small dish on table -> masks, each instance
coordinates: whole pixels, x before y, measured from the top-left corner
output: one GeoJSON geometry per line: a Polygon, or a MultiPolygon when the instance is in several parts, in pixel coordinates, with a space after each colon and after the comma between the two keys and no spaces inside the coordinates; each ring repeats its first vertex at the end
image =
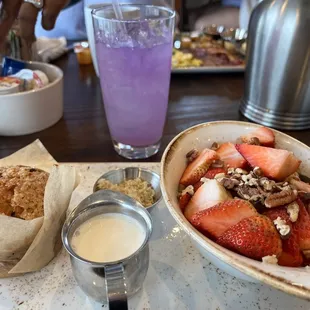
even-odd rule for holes
{"type": "Polygon", "coordinates": [[[162,196],[160,186],[160,178],[158,174],[150,170],[145,169],[136,167],[128,167],[109,171],[101,176],[95,183],[93,188],[93,192],[103,189],[107,189],[115,191],[120,191],[134,199],[138,200],[149,212],[160,203],[162,196]]]}
{"type": "Polygon", "coordinates": [[[0,135],[5,136],[16,136],[34,133],[50,127],[59,121],[63,115],[63,74],[62,70],[55,66],[50,64],[35,62],[26,62],[26,69],[39,70],[46,74],[50,83],[44,87],[39,89],[35,89],[17,93],[1,95],[0,98],[0,135]]]}

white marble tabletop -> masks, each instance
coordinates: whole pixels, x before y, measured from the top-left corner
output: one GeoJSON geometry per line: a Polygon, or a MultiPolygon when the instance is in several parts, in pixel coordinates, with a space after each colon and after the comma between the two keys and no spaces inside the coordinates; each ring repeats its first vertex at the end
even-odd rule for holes
{"type": "MultiPolygon", "coordinates": [[[[150,244],[150,264],[148,273],[142,290],[129,300],[130,309],[136,309],[147,310],[152,309],[227,310],[255,309],[266,310],[300,310],[310,310],[310,302],[291,296],[264,285],[244,282],[232,277],[216,268],[200,255],[187,236],[179,227],[169,213],[163,202],[152,213],[154,224],[154,230],[150,244]]],[[[107,309],[106,307],[89,299],[78,287],[71,272],[70,263],[68,256],[63,249],[56,258],[47,266],[39,272],[9,279],[0,279],[0,309],[41,310],[72,310],[81,309],[86,310],[107,309]]],[[[82,177],[81,184],[71,199],[71,207],[75,206],[79,201],[91,193],[91,188],[97,177],[109,170],[119,167],[124,167],[126,164],[83,164],[81,169],[82,177]]],[[[159,172],[159,164],[150,164],[144,163],[136,165],[159,172]]]]}

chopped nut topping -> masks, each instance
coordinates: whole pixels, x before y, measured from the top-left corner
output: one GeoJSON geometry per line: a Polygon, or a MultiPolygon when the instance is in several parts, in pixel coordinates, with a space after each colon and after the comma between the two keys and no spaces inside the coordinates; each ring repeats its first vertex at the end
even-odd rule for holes
{"type": "Polygon", "coordinates": [[[181,195],[184,195],[188,193],[189,194],[192,196],[194,195],[194,187],[191,185],[187,186],[182,192],[181,195]]]}
{"type": "Polygon", "coordinates": [[[248,181],[248,185],[251,186],[258,186],[258,180],[254,178],[252,178],[248,181]]]}
{"type": "Polygon", "coordinates": [[[220,182],[221,182],[222,179],[225,178],[225,173],[219,173],[215,175],[214,178],[215,179],[220,182]]]}
{"type": "Polygon", "coordinates": [[[282,237],[286,237],[290,234],[291,230],[289,225],[287,225],[285,220],[283,220],[279,217],[277,217],[277,219],[273,221],[273,222],[281,236],[282,237]]]}
{"type": "Polygon", "coordinates": [[[220,183],[227,189],[232,189],[237,185],[239,184],[239,181],[234,179],[228,178],[223,178],[220,183]]]}
{"type": "Polygon", "coordinates": [[[298,218],[299,212],[299,205],[295,202],[291,203],[287,206],[287,212],[289,215],[290,219],[292,222],[296,222],[298,218]]]}
{"type": "Polygon", "coordinates": [[[262,168],[257,167],[256,166],[253,170],[254,175],[257,177],[263,177],[263,173],[261,169],[262,168]]]}
{"type": "Polygon", "coordinates": [[[286,181],[289,182],[293,179],[294,181],[294,179],[300,181],[300,178],[298,173],[296,172],[286,178],[286,181]]]}
{"type": "Polygon", "coordinates": [[[220,160],[214,160],[214,161],[211,166],[215,168],[223,168],[224,166],[224,162],[220,160]]]}
{"type": "Polygon", "coordinates": [[[262,260],[263,263],[272,264],[277,265],[278,264],[278,260],[276,256],[277,255],[270,255],[263,257],[262,260]]]}
{"type": "Polygon", "coordinates": [[[187,157],[188,162],[191,162],[195,160],[199,155],[199,151],[196,149],[194,149],[192,150],[186,154],[186,159],[187,157]]]}
{"type": "Polygon", "coordinates": [[[291,203],[297,199],[297,191],[292,191],[285,190],[280,192],[271,194],[266,198],[265,202],[265,206],[268,208],[272,208],[285,205],[291,203]]]}
{"type": "Polygon", "coordinates": [[[252,137],[248,142],[247,144],[254,145],[260,145],[260,140],[256,137],[252,137]]]}
{"type": "Polygon", "coordinates": [[[247,200],[255,202],[258,202],[259,200],[263,202],[264,196],[263,196],[258,188],[253,188],[249,186],[244,184],[245,185],[239,185],[237,192],[240,197],[247,200]]]}
{"type": "Polygon", "coordinates": [[[204,183],[208,182],[210,179],[204,177],[199,180],[203,183],[204,183]]]}
{"type": "Polygon", "coordinates": [[[251,176],[252,175],[243,175],[242,174],[241,179],[246,183],[250,180],[251,176]]]}
{"type": "Polygon", "coordinates": [[[245,175],[249,173],[245,170],[240,168],[236,168],[238,169],[235,169],[235,173],[243,175],[245,175]]]}
{"type": "Polygon", "coordinates": [[[234,174],[235,170],[234,168],[228,168],[228,172],[227,172],[230,176],[230,174],[234,174]]]}
{"type": "Polygon", "coordinates": [[[294,191],[287,181],[278,183],[263,176],[260,167],[255,167],[253,171],[247,172],[246,170],[239,168],[229,168],[227,174],[221,173],[215,176],[215,179],[223,185],[226,189],[235,191],[240,198],[256,203],[260,203],[269,208],[286,205],[296,200],[298,194],[296,190],[294,191]]]}
{"type": "Polygon", "coordinates": [[[211,147],[211,151],[212,150],[216,151],[219,147],[218,143],[216,142],[214,142],[211,147]]]}
{"type": "Polygon", "coordinates": [[[275,182],[272,180],[267,179],[269,178],[264,177],[260,179],[259,182],[260,185],[263,186],[264,190],[268,191],[272,191],[275,185],[275,182]]]}

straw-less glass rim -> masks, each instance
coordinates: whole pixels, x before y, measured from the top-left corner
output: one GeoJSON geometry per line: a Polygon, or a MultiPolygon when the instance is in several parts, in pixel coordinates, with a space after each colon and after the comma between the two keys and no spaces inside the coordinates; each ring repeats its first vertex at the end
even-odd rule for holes
{"type": "Polygon", "coordinates": [[[122,8],[126,7],[131,8],[142,8],[140,7],[149,8],[155,8],[159,10],[164,11],[169,13],[169,16],[156,17],[156,16],[137,20],[129,19],[124,19],[120,20],[115,18],[109,18],[101,16],[98,15],[98,12],[106,11],[107,10],[112,10],[113,12],[113,6],[111,5],[102,5],[102,7],[98,8],[92,10],[92,14],[93,18],[103,21],[111,22],[116,23],[141,23],[141,21],[167,21],[173,19],[176,15],[175,11],[169,8],[161,6],[137,4],[138,5],[132,4],[120,4],[121,9],[122,8]]]}

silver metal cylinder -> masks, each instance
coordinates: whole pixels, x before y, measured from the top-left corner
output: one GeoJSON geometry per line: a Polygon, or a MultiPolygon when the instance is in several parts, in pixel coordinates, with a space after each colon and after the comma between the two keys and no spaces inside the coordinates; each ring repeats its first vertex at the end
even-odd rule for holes
{"type": "Polygon", "coordinates": [[[240,106],[241,113],[251,120],[270,127],[287,130],[298,130],[310,128],[310,0],[263,0],[254,10],[250,20],[247,47],[247,66],[245,76],[245,93],[240,106]]]}

